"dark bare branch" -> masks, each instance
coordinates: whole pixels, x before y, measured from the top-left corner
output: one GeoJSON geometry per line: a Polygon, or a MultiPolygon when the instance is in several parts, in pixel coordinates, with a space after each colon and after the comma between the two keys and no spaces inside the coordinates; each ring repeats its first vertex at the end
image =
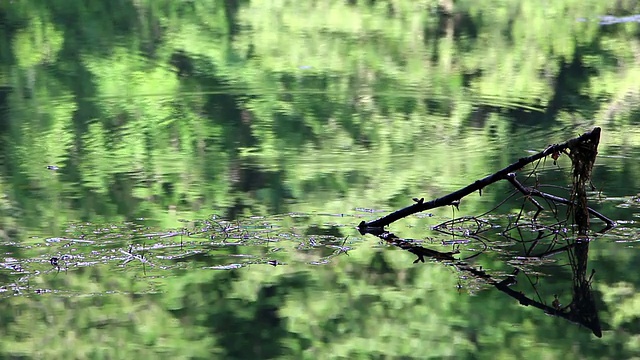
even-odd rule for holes
{"type": "Polygon", "coordinates": [[[381,218],[368,222],[363,221],[357,226],[361,234],[369,233],[374,235],[378,235],[384,232],[383,228],[396,221],[408,216],[427,210],[443,206],[454,204],[459,201],[464,197],[500,180],[507,179],[509,174],[515,172],[536,161],[549,156],[557,157],[557,155],[581,143],[586,142],[598,143],[600,137],[601,129],[598,126],[591,131],[580,136],[560,144],[551,145],[544,150],[538,153],[528,157],[521,158],[516,162],[496,172],[445,196],[427,202],[423,201],[417,201],[414,204],[391,213],[381,218]]]}

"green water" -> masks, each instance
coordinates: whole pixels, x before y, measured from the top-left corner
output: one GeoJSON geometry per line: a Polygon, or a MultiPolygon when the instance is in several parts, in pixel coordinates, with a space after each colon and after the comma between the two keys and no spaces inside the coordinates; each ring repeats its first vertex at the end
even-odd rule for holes
{"type": "MultiPolygon", "coordinates": [[[[629,358],[640,355],[639,255],[640,101],[640,6],[633,2],[563,1],[546,2],[430,1],[99,1],[0,1],[0,299],[0,353],[2,358],[240,358],[255,359],[278,358],[629,358]],[[493,225],[480,241],[463,230],[452,237],[431,228],[454,217],[482,215],[509,197],[513,188],[504,180],[464,199],[457,210],[448,206],[397,221],[388,230],[418,246],[465,259],[465,264],[431,257],[415,264],[416,256],[371,235],[360,235],[356,226],[413,203],[414,197],[434,200],[523,158],[597,127],[603,128],[589,205],[619,224],[605,235],[592,234],[585,270],[602,335],[530,305],[524,306],[478,273],[499,281],[518,271],[514,291],[547,306],[572,302],[575,262],[580,246],[544,259],[523,258],[532,243],[500,235],[522,208],[523,198],[517,195],[483,218],[493,225]]],[[[571,163],[565,155],[539,164],[528,183],[565,187],[571,183],[571,163]]],[[[573,241],[570,232],[545,239],[534,251],[553,251],[573,241]]],[[[545,211],[540,221],[552,225],[554,217],[545,211]]],[[[519,175],[522,180],[535,169],[530,166],[519,175]]],[[[525,205],[525,216],[532,216],[533,207],[525,205]]],[[[594,231],[603,224],[593,219],[594,231]]]]}

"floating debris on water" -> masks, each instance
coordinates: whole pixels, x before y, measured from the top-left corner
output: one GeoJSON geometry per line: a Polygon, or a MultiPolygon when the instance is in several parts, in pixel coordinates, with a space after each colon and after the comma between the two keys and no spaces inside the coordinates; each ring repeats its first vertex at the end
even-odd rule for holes
{"type": "Polygon", "coordinates": [[[609,25],[621,23],[625,23],[636,22],[640,23],[640,13],[635,15],[626,16],[622,17],[610,16],[609,15],[605,16],[601,16],[600,19],[599,24],[602,25],[609,25]]]}
{"type": "Polygon", "coordinates": [[[244,266],[241,264],[230,264],[228,265],[224,265],[208,267],[205,267],[205,269],[227,270],[241,268],[244,266]]]}
{"type": "MultiPolygon", "coordinates": [[[[633,15],[619,17],[610,15],[606,15],[600,16],[597,19],[599,25],[610,25],[622,23],[627,23],[636,22],[640,23],[640,14],[633,15]]],[[[577,19],[578,22],[588,22],[589,19],[582,17],[577,19]]]]}

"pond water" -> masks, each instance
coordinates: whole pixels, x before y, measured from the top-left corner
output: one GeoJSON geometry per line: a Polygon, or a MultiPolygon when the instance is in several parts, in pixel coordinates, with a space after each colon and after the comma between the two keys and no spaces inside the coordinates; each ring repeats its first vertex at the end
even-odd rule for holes
{"type": "MultiPolygon", "coordinates": [[[[0,2],[0,296],[5,305],[0,311],[0,353],[7,358],[492,358],[630,358],[640,353],[640,276],[637,272],[640,206],[640,45],[639,6],[633,2],[555,1],[541,7],[535,0],[501,4],[478,1],[334,1],[318,2],[202,1],[180,2],[158,0],[87,3],[0,2]],[[460,204],[429,209],[391,223],[382,237],[360,232],[357,227],[405,207],[443,197],[524,158],[598,128],[603,129],[587,197],[589,206],[617,223],[615,228],[600,234],[605,222],[592,215],[588,241],[578,236],[566,206],[539,200],[544,209],[533,223],[536,207],[504,179],[463,198],[460,204]]],[[[520,169],[516,178],[524,184],[569,199],[573,164],[565,153],[555,161],[551,156],[520,169]]]]}

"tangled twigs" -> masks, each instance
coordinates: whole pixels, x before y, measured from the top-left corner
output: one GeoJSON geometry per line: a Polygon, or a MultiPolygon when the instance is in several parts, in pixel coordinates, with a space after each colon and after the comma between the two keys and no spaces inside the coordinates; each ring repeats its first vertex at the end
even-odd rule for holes
{"type": "MultiPolygon", "coordinates": [[[[590,144],[591,148],[599,143],[601,129],[598,126],[591,131],[580,136],[560,144],[551,145],[542,151],[529,157],[525,157],[495,173],[485,177],[470,184],[463,188],[442,197],[429,201],[420,200],[411,205],[396,211],[378,219],[367,222],[363,221],[356,227],[362,235],[369,233],[378,236],[384,233],[384,227],[396,221],[413,214],[438,207],[456,204],[464,197],[476,191],[481,191],[485,187],[500,180],[508,179],[510,173],[514,173],[529,164],[546,157],[551,156],[555,161],[561,153],[566,153],[568,149],[572,151],[584,144],[590,144]]],[[[613,225],[612,221],[601,215],[596,215],[590,208],[588,212],[599,217],[607,223],[608,227],[613,225]]],[[[546,194],[542,196],[543,193],[530,191],[532,195],[549,198],[550,195],[546,194]]],[[[572,204],[572,202],[563,199],[565,203],[572,204]]]]}
{"type": "MultiPolygon", "coordinates": [[[[515,179],[515,173],[509,173],[507,178],[511,184],[523,194],[530,197],[529,198],[538,209],[533,218],[535,220],[543,208],[538,202],[531,198],[531,196],[539,197],[558,203],[571,206],[573,202],[564,198],[550,194],[542,192],[537,189],[523,186],[522,184],[515,179]]],[[[598,232],[606,232],[615,226],[615,222],[604,215],[587,206],[585,208],[588,213],[600,219],[606,223],[606,227],[598,232]]]]}
{"type": "Polygon", "coordinates": [[[416,255],[415,263],[431,258],[453,267],[461,273],[461,278],[492,285],[498,290],[516,300],[522,305],[534,307],[546,313],[589,328],[595,336],[602,337],[602,331],[591,284],[593,271],[587,276],[589,216],[594,216],[606,223],[605,232],[616,225],[613,221],[587,206],[587,185],[591,186],[591,174],[596,157],[601,129],[596,127],[590,132],[561,144],[551,145],[541,152],[529,157],[523,158],[499,171],[446,196],[427,202],[422,198],[414,198],[414,204],[370,222],[362,221],[358,226],[359,232],[373,234],[388,243],[416,255]],[[514,271],[502,279],[481,267],[465,261],[487,250],[487,245],[478,234],[488,228],[480,217],[469,217],[455,218],[431,228],[454,236],[452,252],[442,252],[422,247],[420,243],[400,238],[383,228],[398,220],[421,211],[448,205],[458,206],[462,198],[499,180],[507,180],[515,190],[495,207],[481,216],[492,212],[517,193],[525,195],[521,209],[515,217],[507,216],[509,223],[500,235],[523,246],[524,256],[515,257],[510,263],[514,271]],[[556,292],[552,298],[543,292],[538,273],[528,273],[532,263],[540,262],[544,259],[558,256],[566,252],[572,272],[571,300],[564,294],[562,302],[556,292]],[[537,167],[545,157],[551,157],[554,162],[564,153],[570,157],[572,164],[572,186],[570,195],[565,198],[540,191],[537,167]],[[459,243],[470,239],[479,240],[485,246],[478,254],[460,259],[459,243]],[[529,176],[535,175],[535,186],[527,186],[516,179],[516,172],[537,161],[529,176]],[[534,294],[526,295],[523,291],[512,287],[518,282],[517,277],[524,278],[529,282],[534,294]],[[530,221],[523,221],[526,203],[534,204],[536,211],[530,221]],[[551,212],[555,221],[552,225],[539,220],[543,211],[551,212]],[[559,219],[558,204],[566,205],[568,211],[565,219],[559,219]],[[571,214],[578,233],[578,238],[569,235],[571,214]],[[456,240],[456,234],[462,234],[464,240],[456,240]],[[476,222],[475,232],[468,224],[476,222]],[[546,300],[552,300],[548,305],[546,300]]]}

